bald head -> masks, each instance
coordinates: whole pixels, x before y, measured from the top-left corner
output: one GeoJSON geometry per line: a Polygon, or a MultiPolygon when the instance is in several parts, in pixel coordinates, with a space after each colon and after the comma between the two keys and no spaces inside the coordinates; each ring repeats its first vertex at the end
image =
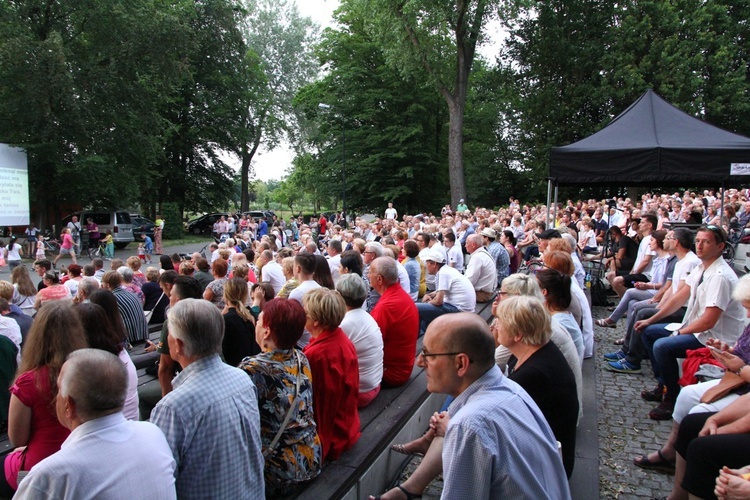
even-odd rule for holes
{"type": "Polygon", "coordinates": [[[495,341],[486,322],[479,315],[472,313],[455,313],[440,316],[430,323],[425,334],[425,339],[428,335],[438,342],[444,352],[453,352],[466,353],[476,370],[468,374],[477,379],[495,364],[494,354],[495,350],[495,341]]]}

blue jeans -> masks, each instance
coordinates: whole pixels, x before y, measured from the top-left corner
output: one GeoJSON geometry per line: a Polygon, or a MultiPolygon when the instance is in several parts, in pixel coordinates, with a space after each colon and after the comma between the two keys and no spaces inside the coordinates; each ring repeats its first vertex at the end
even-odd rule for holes
{"type": "Polygon", "coordinates": [[[668,323],[660,323],[651,325],[644,329],[641,333],[641,339],[646,349],[649,359],[651,360],[654,377],[661,382],[660,377],[661,374],[658,362],[656,361],[653,350],[654,350],[654,345],[657,340],[670,336],[672,332],[665,329],[668,323]]]}
{"type": "Polygon", "coordinates": [[[680,390],[679,383],[679,367],[677,359],[686,357],[686,351],[691,350],[698,349],[705,346],[692,334],[685,334],[658,339],[653,346],[653,352],[654,358],[659,367],[660,375],[659,380],[666,388],[665,398],[675,402],[680,390]]]}
{"type": "Polygon", "coordinates": [[[418,310],[420,321],[420,331],[419,335],[422,336],[426,330],[427,326],[436,318],[444,314],[461,312],[457,307],[445,302],[440,306],[435,306],[435,305],[422,302],[418,302],[416,305],[418,310]]]}

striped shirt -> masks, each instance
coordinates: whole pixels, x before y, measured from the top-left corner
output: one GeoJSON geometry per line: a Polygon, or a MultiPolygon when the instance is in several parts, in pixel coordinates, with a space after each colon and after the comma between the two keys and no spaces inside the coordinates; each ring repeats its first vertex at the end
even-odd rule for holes
{"type": "Polygon", "coordinates": [[[121,287],[117,287],[112,291],[117,301],[118,306],[128,337],[127,341],[131,343],[148,339],[148,325],[139,299],[132,293],[126,290],[121,287]]]}

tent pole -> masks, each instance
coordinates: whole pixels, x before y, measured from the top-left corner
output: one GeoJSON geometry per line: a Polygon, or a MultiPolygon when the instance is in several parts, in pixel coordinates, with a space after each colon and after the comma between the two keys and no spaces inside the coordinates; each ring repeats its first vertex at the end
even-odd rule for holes
{"type": "Polygon", "coordinates": [[[549,229],[550,227],[550,218],[551,198],[552,186],[552,182],[551,177],[548,181],[547,204],[546,203],[547,208],[546,219],[546,228],[549,229]]]}
{"type": "Polygon", "coordinates": [[[720,218],[720,225],[723,226],[724,222],[724,200],[725,196],[724,194],[725,186],[724,181],[722,181],[721,190],[721,197],[720,218]]]}
{"type": "Polygon", "coordinates": [[[554,203],[554,210],[553,214],[554,216],[553,221],[554,223],[557,219],[558,196],[558,191],[559,187],[557,181],[555,181],[554,203]]]}

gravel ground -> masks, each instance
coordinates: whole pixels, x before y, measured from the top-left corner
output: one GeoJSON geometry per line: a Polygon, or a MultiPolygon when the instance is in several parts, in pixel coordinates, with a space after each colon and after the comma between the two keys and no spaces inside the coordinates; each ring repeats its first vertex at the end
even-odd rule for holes
{"type": "MultiPolygon", "coordinates": [[[[614,341],[624,336],[626,318],[615,329],[595,327],[597,365],[596,370],[596,384],[598,409],[599,465],[600,478],[599,485],[600,499],[640,499],[666,496],[670,491],[673,477],[665,474],[647,471],[633,465],[632,460],[643,453],[657,450],[661,443],[665,442],[672,425],[671,421],[653,421],[648,418],[648,413],[656,404],[643,401],[640,396],[641,389],[654,387],[655,383],[648,360],[643,361],[643,374],[618,374],[604,369],[601,355],[617,350],[614,341]]],[[[432,500],[440,498],[443,484],[441,475],[429,485],[422,498],[432,500]]],[[[410,476],[422,460],[416,456],[408,464],[399,480],[403,482],[410,476]]],[[[610,313],[603,307],[594,307],[594,319],[605,317],[610,313]]]]}

